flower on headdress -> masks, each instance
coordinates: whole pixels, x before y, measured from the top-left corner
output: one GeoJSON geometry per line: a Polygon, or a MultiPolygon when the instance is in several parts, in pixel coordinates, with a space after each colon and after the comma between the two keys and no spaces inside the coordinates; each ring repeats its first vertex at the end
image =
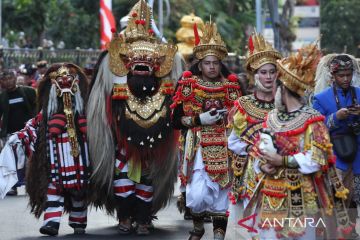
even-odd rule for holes
{"type": "Polygon", "coordinates": [[[133,12],[132,14],[132,18],[133,16],[134,18],[138,16],[139,15],[135,12],[133,12]]]}
{"type": "Polygon", "coordinates": [[[135,24],[138,24],[136,25],[140,24],[140,20],[136,19],[138,20],[135,20],[135,24]]]}

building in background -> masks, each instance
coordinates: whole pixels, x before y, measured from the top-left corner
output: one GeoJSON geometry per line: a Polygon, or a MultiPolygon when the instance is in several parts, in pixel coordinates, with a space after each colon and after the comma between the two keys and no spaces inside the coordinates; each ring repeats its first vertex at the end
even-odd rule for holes
{"type": "Polygon", "coordinates": [[[311,43],[319,39],[320,35],[320,6],[319,1],[315,0],[298,0],[296,5],[294,8],[294,17],[297,22],[297,26],[295,29],[296,39],[293,43],[293,50],[296,50],[302,47],[303,45],[311,43]]]}

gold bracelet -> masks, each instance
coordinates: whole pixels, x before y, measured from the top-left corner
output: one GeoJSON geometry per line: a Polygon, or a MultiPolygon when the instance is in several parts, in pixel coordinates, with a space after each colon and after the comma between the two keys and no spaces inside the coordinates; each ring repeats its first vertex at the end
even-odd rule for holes
{"type": "Polygon", "coordinates": [[[284,167],[288,167],[288,156],[283,156],[283,163],[284,167]]]}

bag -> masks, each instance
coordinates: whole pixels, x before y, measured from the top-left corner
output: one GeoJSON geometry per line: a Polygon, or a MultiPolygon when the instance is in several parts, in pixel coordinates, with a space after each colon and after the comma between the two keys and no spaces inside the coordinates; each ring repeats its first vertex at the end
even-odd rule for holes
{"type": "Polygon", "coordinates": [[[343,161],[347,163],[352,163],[355,159],[357,151],[357,140],[356,135],[354,135],[350,133],[345,133],[343,134],[339,134],[332,136],[331,137],[331,141],[333,145],[333,148],[338,157],[343,161]]]}

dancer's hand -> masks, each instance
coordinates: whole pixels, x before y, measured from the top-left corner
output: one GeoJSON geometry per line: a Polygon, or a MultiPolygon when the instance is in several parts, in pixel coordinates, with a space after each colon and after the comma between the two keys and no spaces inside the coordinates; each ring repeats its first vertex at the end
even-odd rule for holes
{"type": "Polygon", "coordinates": [[[283,166],[283,157],[277,153],[273,152],[265,152],[267,153],[262,153],[258,154],[260,155],[259,157],[264,160],[268,163],[275,167],[278,167],[283,166]]]}
{"type": "Polygon", "coordinates": [[[260,167],[261,171],[262,171],[267,174],[272,175],[274,175],[276,172],[276,168],[272,165],[268,163],[265,164],[261,166],[260,167]]]}
{"type": "Polygon", "coordinates": [[[212,109],[208,111],[200,114],[199,116],[201,124],[204,125],[212,125],[216,124],[218,120],[222,119],[223,116],[215,109],[212,109]]]}

